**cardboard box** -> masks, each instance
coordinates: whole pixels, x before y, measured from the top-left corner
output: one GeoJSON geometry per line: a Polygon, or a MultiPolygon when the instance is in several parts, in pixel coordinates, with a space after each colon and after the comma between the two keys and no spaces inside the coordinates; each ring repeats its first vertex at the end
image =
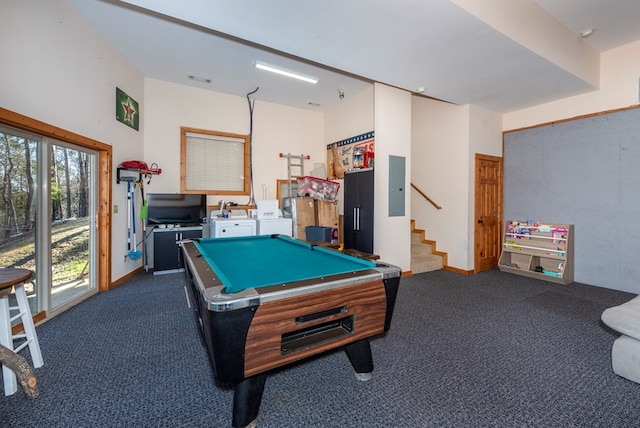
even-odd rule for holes
{"type": "Polygon", "coordinates": [[[338,229],[339,225],[339,213],[338,204],[336,201],[320,200],[316,200],[317,224],[319,226],[329,227],[331,228],[338,229]]]}
{"type": "Polygon", "coordinates": [[[316,226],[316,209],[315,205],[317,201],[312,198],[296,198],[288,197],[283,199],[283,213],[285,217],[293,218],[293,237],[302,240],[306,240],[306,226],[316,226]]]}

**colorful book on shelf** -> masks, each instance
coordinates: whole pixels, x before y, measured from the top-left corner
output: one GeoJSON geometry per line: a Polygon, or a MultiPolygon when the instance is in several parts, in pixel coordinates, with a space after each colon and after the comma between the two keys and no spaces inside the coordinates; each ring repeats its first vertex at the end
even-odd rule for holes
{"type": "Polygon", "coordinates": [[[554,228],[552,232],[553,241],[551,242],[556,243],[562,243],[566,242],[568,232],[566,228],[554,228]]]}

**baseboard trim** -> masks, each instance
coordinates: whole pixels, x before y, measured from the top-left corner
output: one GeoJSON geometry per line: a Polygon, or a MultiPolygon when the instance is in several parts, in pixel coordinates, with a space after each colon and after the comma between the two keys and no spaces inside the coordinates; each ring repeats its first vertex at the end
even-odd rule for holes
{"type": "Polygon", "coordinates": [[[131,278],[144,271],[144,268],[141,266],[136,269],[115,281],[113,281],[109,287],[109,291],[110,290],[121,284],[127,280],[131,278]]]}
{"type": "Polygon", "coordinates": [[[443,266],[443,270],[444,270],[464,275],[469,276],[476,274],[474,270],[465,270],[449,266],[443,266]]]}

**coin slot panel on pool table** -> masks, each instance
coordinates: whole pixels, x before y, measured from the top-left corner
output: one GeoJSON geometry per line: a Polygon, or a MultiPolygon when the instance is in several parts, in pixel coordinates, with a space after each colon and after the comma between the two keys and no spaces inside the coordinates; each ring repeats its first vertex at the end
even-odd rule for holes
{"type": "Polygon", "coordinates": [[[281,341],[281,355],[285,355],[293,352],[312,347],[320,343],[331,341],[347,336],[353,333],[354,323],[354,315],[305,328],[283,334],[281,341]]]}
{"type": "Polygon", "coordinates": [[[312,321],[334,315],[338,315],[338,314],[347,312],[347,306],[342,306],[340,307],[334,308],[314,313],[300,316],[296,317],[295,322],[296,324],[300,324],[312,321]]]}

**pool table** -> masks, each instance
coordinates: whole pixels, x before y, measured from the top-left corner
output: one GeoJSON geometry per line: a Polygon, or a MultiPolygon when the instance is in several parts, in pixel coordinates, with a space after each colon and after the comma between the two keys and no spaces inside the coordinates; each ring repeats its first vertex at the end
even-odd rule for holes
{"type": "Polygon", "coordinates": [[[373,367],[369,338],[383,333],[390,328],[401,272],[396,266],[360,259],[281,235],[201,239],[182,242],[182,248],[197,321],[218,382],[234,386],[233,427],[249,426],[257,416],[268,371],[335,348],[344,348],[359,380],[369,380],[373,367]]]}

